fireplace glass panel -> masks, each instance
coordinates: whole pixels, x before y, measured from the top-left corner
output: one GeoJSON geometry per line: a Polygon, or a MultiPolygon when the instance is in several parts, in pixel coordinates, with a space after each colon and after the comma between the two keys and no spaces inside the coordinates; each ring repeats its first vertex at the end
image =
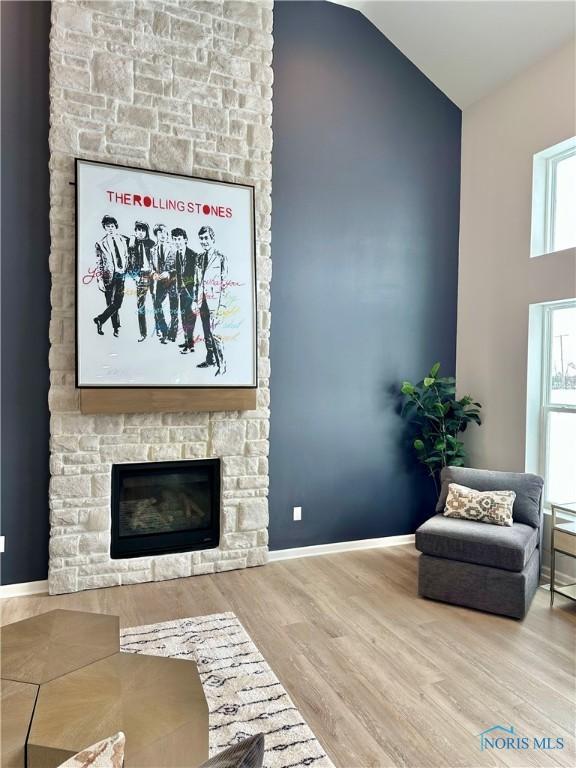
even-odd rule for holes
{"type": "Polygon", "coordinates": [[[220,459],[207,459],[190,461],[114,465],[112,473],[112,513],[111,558],[133,557],[210,548],[218,546],[220,518],[220,459]]]}
{"type": "Polygon", "coordinates": [[[126,478],[123,483],[119,501],[119,533],[121,537],[147,534],[207,529],[210,524],[210,517],[212,504],[210,483],[207,478],[191,477],[181,473],[158,474],[154,477],[140,476],[126,478]]]}

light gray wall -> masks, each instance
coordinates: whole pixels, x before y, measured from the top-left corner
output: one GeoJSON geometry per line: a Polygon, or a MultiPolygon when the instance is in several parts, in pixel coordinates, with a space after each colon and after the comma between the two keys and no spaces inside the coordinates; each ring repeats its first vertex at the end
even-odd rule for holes
{"type": "MultiPolygon", "coordinates": [[[[532,375],[536,380],[541,366],[537,338],[529,338],[529,308],[540,303],[576,297],[576,248],[530,259],[532,164],[534,154],[576,134],[575,44],[571,44],[554,53],[463,113],[461,223],[459,273],[457,355],[457,380],[460,393],[471,392],[483,405],[483,428],[467,432],[466,439],[473,466],[503,470],[541,472],[538,453],[538,424],[538,381],[528,388],[528,354],[530,349],[532,375]],[[527,399],[533,404],[527,415],[527,399]]],[[[544,530],[544,565],[549,563],[550,520],[546,515],[544,530]]],[[[569,573],[572,565],[563,557],[557,566],[569,573]]]]}
{"type": "Polygon", "coordinates": [[[576,248],[530,259],[532,164],[533,154],[576,134],[575,52],[573,44],[562,49],[516,78],[496,92],[464,111],[462,134],[462,179],[458,300],[457,379],[460,393],[471,392],[483,405],[483,427],[466,434],[473,466],[516,471],[524,471],[527,445],[526,422],[529,309],[532,304],[576,297],[576,248]]]}

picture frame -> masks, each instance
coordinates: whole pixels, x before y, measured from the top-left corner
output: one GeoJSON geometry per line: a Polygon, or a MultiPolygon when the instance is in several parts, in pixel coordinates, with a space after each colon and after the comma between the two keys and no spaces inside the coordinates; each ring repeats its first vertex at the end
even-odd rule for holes
{"type": "Polygon", "coordinates": [[[136,388],[251,389],[257,388],[257,355],[256,250],[254,186],[75,158],[76,198],[75,318],[76,333],[76,385],[78,389],[136,388]]]}

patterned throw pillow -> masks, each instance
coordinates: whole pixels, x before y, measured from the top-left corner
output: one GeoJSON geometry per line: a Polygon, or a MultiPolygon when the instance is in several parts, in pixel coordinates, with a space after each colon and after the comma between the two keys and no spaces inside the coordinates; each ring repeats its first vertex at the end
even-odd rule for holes
{"type": "Polygon", "coordinates": [[[60,768],[122,768],[124,760],[125,737],[122,732],[118,732],[117,734],[94,744],[88,747],[70,758],[58,767],[60,768]]]}
{"type": "Polygon", "coordinates": [[[202,764],[199,768],[262,768],[264,752],[264,735],[260,733],[249,737],[229,747],[223,751],[215,755],[207,761],[202,764]]]}
{"type": "Polygon", "coordinates": [[[454,483],[449,483],[444,515],[448,517],[464,519],[504,526],[512,526],[513,522],[512,509],[517,494],[513,491],[479,491],[454,483]]]}

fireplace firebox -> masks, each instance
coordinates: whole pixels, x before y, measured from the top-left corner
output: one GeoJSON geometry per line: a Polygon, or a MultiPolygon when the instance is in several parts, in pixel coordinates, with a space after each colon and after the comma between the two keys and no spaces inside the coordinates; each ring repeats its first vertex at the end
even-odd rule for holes
{"type": "Polygon", "coordinates": [[[205,459],[188,461],[122,464],[112,466],[111,521],[111,558],[116,559],[216,548],[219,544],[220,526],[220,459],[205,459]]]}

